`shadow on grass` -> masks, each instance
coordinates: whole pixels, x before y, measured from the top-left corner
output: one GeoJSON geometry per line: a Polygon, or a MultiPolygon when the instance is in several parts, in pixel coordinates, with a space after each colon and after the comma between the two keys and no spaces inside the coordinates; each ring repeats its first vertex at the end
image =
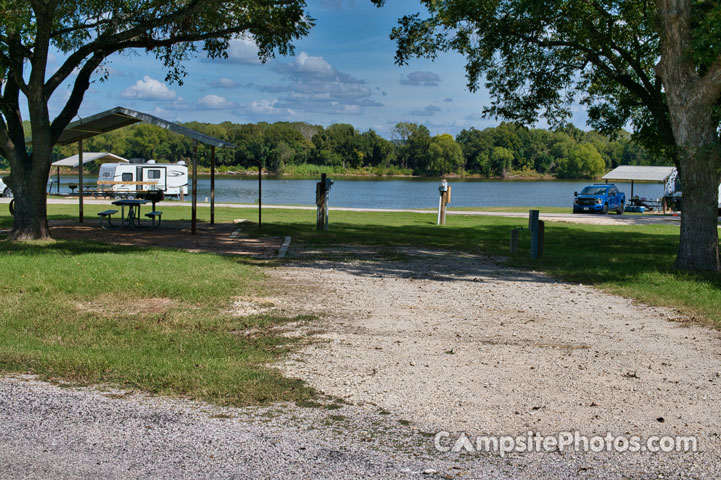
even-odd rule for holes
{"type": "MultiPolygon", "coordinates": [[[[674,266],[679,242],[678,230],[671,226],[649,227],[627,226],[598,226],[554,223],[546,222],[544,258],[536,260],[530,258],[530,233],[523,229],[519,242],[519,253],[513,256],[508,253],[511,228],[526,227],[527,219],[505,219],[484,220],[483,225],[439,227],[422,219],[411,225],[390,225],[379,223],[362,224],[339,222],[331,224],[329,232],[317,232],[311,224],[288,222],[263,225],[262,230],[248,230],[255,235],[292,235],[294,243],[309,247],[327,248],[340,245],[359,245],[381,248],[428,248],[475,254],[482,254],[504,257],[510,266],[542,270],[567,281],[589,284],[619,284],[650,275],[669,275],[682,281],[703,282],[717,290],[721,290],[721,276],[713,273],[694,273],[679,271],[674,266]]],[[[413,272],[389,271],[380,260],[374,263],[375,268],[358,274],[394,274],[402,276],[414,276],[413,272]]],[[[449,278],[442,270],[443,259],[439,258],[437,271],[423,272],[424,277],[449,278]]]]}

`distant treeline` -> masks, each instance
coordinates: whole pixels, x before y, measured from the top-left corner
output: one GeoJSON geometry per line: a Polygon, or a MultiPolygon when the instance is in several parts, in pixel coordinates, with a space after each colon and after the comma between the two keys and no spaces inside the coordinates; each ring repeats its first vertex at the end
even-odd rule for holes
{"type": "MultiPolygon", "coordinates": [[[[653,157],[631,140],[625,131],[614,140],[593,131],[585,132],[570,125],[558,130],[529,129],[506,123],[482,130],[472,128],[461,131],[455,138],[448,134],[432,136],[426,126],[403,122],[394,127],[390,141],[371,130],[361,133],[349,124],[334,124],[327,127],[299,122],[240,124],[225,122],[218,124],[191,122],[184,126],[235,144],[237,149],[216,149],[216,160],[219,171],[240,171],[257,167],[259,161],[266,171],[277,173],[313,173],[319,171],[338,173],[364,172],[374,174],[409,174],[435,176],[450,174],[478,174],[491,177],[550,175],[560,178],[587,178],[598,177],[608,170],[622,164],[640,165],[663,164],[662,160],[653,157]]],[[[151,125],[139,124],[91,138],[84,143],[85,151],[108,151],[128,158],[139,157],[161,161],[190,160],[193,152],[193,140],[151,125]]],[[[201,146],[199,153],[200,166],[210,166],[210,150],[201,146]]],[[[58,158],[76,154],[76,144],[57,148],[58,158]]]]}

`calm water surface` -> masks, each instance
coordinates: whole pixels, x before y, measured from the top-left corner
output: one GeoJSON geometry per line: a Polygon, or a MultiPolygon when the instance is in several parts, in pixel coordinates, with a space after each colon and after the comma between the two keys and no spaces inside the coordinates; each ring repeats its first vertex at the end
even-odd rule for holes
{"type": "MultiPolygon", "coordinates": [[[[452,191],[452,207],[546,206],[571,207],[574,192],[593,182],[585,181],[560,181],[556,180],[528,181],[511,180],[499,181],[475,179],[471,180],[451,179],[452,191]]],[[[330,206],[366,208],[433,208],[438,206],[438,186],[441,179],[336,179],[331,191],[330,206]]],[[[292,179],[263,177],[262,198],[263,204],[313,205],[315,201],[315,185],[318,179],[292,179]]],[[[216,177],[216,202],[243,203],[256,203],[258,199],[258,177],[216,177]]],[[[659,184],[634,184],[634,195],[656,198],[663,194],[663,186],[659,184]]],[[[199,177],[198,182],[199,202],[210,196],[210,178],[199,177]]],[[[70,191],[66,185],[77,182],[77,177],[61,176],[61,193],[70,191]]],[[[616,183],[629,199],[631,192],[630,183],[616,183]]],[[[95,185],[95,177],[86,178],[86,185],[95,185]]]]}

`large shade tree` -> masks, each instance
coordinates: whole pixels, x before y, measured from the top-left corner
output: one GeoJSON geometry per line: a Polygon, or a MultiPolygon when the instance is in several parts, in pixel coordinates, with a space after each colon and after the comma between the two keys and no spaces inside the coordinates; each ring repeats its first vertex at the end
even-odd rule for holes
{"type": "Polygon", "coordinates": [[[720,267],[717,225],[717,204],[721,167],[719,131],[721,86],[721,5],[719,1],[703,0],[421,0],[428,13],[403,16],[390,36],[397,42],[396,62],[403,64],[413,56],[435,58],[440,52],[455,51],[465,56],[469,89],[475,90],[484,82],[493,100],[485,109],[485,114],[528,124],[543,116],[553,124],[561,124],[568,118],[574,100],[587,105],[590,125],[605,133],[614,133],[630,123],[634,129],[636,139],[657,154],[672,158],[679,170],[683,184],[683,208],[677,265],[685,269],[718,271],[720,267]]]}
{"type": "Polygon", "coordinates": [[[305,1],[269,0],[177,0],[0,0],[0,153],[10,162],[11,172],[5,180],[15,195],[15,214],[11,237],[15,239],[40,239],[48,236],[45,188],[50,170],[52,149],[63,130],[77,114],[85,93],[94,79],[101,79],[108,74],[107,59],[115,53],[143,50],[156,56],[167,68],[167,80],[181,83],[185,73],[184,62],[201,49],[211,58],[224,57],[231,40],[240,37],[252,38],[258,47],[260,60],[265,60],[277,53],[292,53],[292,41],[307,34],[314,21],[305,14],[305,1]],[[60,85],[71,84],[69,97],[57,114],[52,117],[48,104],[60,85]],[[26,101],[32,133],[32,147],[26,146],[20,107],[26,101]],[[63,57],[62,64],[55,70],[49,68],[48,59],[55,50],[63,57]]]}

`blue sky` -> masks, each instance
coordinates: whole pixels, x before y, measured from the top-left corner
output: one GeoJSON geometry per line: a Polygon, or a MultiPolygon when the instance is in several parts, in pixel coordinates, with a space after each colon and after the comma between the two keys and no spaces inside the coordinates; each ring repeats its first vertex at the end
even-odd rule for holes
{"type": "MultiPolygon", "coordinates": [[[[453,53],[442,54],[436,61],[413,60],[403,68],[394,64],[395,44],[388,37],[399,16],[420,11],[420,3],[409,0],[390,0],[384,8],[378,9],[368,0],[310,0],[307,11],[316,19],[316,25],[307,37],[295,43],[296,56],[278,57],[263,65],[258,61],[252,42],[239,40],[232,43],[228,60],[207,60],[201,55],[186,64],[188,73],[183,86],[164,83],[165,71],[155,56],[138,53],[112,56],[108,64],[110,76],[107,82],[95,82],[87,93],[79,114],[84,117],[119,105],[154,114],[173,121],[187,121],[251,123],[262,121],[302,121],[327,126],[333,123],[350,123],[363,132],[371,128],[388,138],[396,122],[405,121],[424,124],[435,134],[450,133],[454,135],[464,128],[474,127],[481,129],[498,124],[498,120],[481,118],[480,113],[489,102],[489,96],[482,90],[472,94],[467,90],[462,57],[453,53]]],[[[60,89],[51,100],[51,113],[57,113],[70,89],[60,89]]],[[[572,120],[578,127],[586,129],[584,111],[579,111],[572,120]]],[[[59,63],[60,57],[51,59],[51,68],[59,63]]]]}

